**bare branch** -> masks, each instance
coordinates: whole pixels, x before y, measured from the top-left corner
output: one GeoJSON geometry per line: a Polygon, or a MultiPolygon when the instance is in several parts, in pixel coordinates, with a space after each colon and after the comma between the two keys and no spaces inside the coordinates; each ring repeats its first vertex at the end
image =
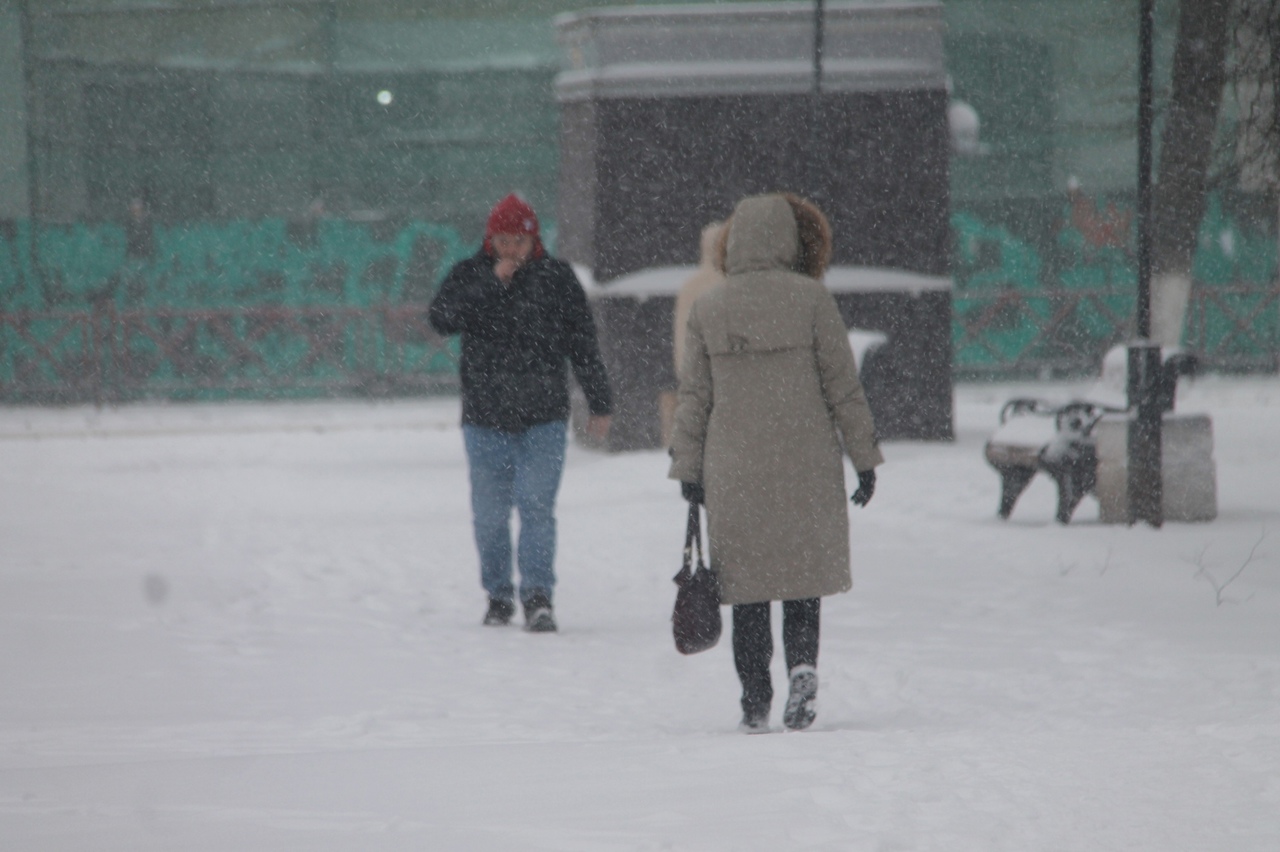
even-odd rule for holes
{"type": "Polygon", "coordinates": [[[1197,555],[1192,564],[1198,566],[1200,570],[1195,575],[1196,578],[1206,574],[1206,567],[1204,564],[1204,558],[1209,548],[1210,548],[1214,542],[1210,541],[1203,547],[1197,555]]]}
{"type": "Polygon", "coordinates": [[[1220,606],[1225,602],[1224,593],[1227,587],[1240,577],[1253,560],[1259,547],[1267,537],[1267,532],[1264,525],[1257,541],[1253,545],[1244,561],[1229,578],[1220,583],[1216,579],[1208,570],[1204,562],[1204,557],[1210,545],[1206,544],[1193,562],[1199,567],[1195,577],[1203,576],[1215,590],[1216,606],[1220,606]]]}

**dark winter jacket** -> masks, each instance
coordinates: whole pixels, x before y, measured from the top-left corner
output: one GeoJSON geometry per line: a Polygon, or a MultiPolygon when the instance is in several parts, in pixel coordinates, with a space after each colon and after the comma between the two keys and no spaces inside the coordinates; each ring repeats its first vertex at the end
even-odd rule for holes
{"type": "Polygon", "coordinates": [[[443,335],[461,334],[462,424],[516,432],[542,423],[567,420],[569,413],[567,364],[571,364],[592,414],[604,415],[612,412],[611,392],[597,342],[594,321],[582,287],[568,263],[546,256],[532,259],[518,269],[507,286],[493,273],[494,257],[483,250],[456,265],[445,279],[429,308],[429,323],[443,335]]]}

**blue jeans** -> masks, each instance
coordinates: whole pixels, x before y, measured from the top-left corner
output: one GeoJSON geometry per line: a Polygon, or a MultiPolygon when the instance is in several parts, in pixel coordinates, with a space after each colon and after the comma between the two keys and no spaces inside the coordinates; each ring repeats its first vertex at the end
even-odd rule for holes
{"type": "Polygon", "coordinates": [[[511,517],[513,507],[519,512],[520,524],[517,558],[520,575],[520,599],[526,602],[533,593],[542,592],[550,599],[555,582],[554,561],[556,540],[555,501],[565,461],[566,422],[544,423],[516,433],[464,425],[463,434],[469,465],[474,532],[480,559],[482,586],[491,598],[513,601],[511,517]]]}

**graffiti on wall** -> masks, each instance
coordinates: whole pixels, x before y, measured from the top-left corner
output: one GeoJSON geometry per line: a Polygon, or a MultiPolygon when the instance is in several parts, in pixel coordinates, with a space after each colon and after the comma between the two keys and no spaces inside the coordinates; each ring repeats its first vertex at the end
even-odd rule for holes
{"type": "MultiPolygon", "coordinates": [[[[1073,191],[1037,235],[1017,232],[1010,224],[964,210],[953,213],[954,363],[958,374],[1002,376],[1079,375],[1096,371],[1105,350],[1131,336],[1136,305],[1137,271],[1132,207],[1114,200],[1101,202],[1073,191]]],[[[1273,220],[1247,217],[1231,210],[1220,196],[1210,198],[1194,259],[1194,286],[1183,342],[1212,368],[1275,370],[1280,348],[1280,305],[1275,278],[1277,249],[1273,220]]]]}
{"type": "Polygon", "coordinates": [[[312,396],[333,393],[396,393],[451,384],[456,374],[456,343],[440,339],[426,326],[425,307],[445,270],[472,251],[452,228],[414,221],[393,225],[320,219],[298,224],[275,220],[159,226],[142,236],[117,225],[32,226],[29,222],[11,223],[0,238],[0,399],[11,401],[109,401],[148,397],[214,399],[235,396],[312,396]]]}
{"type": "MultiPolygon", "coordinates": [[[[451,227],[419,221],[365,222],[318,218],[305,221],[262,220],[138,227],[109,224],[41,225],[23,221],[0,223],[0,402],[114,401],[143,398],[210,399],[424,392],[456,383],[457,341],[438,338],[426,324],[426,306],[447,269],[474,249],[451,227]]],[[[1071,193],[1041,211],[1039,228],[1025,225],[1037,217],[997,216],[967,209],[952,213],[954,370],[961,376],[1086,375],[1096,370],[1104,351],[1130,336],[1136,289],[1132,206],[1071,193]]],[[[1275,283],[1276,241],[1273,219],[1242,214],[1216,196],[1209,203],[1193,270],[1195,285],[1184,340],[1212,369],[1275,370],[1280,349],[1280,294],[1275,283]]]]}

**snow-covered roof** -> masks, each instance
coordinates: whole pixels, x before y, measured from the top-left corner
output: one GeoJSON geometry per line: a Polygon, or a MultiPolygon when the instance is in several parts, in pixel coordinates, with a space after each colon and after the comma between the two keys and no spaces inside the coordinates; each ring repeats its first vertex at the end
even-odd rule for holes
{"type": "MultiPolygon", "coordinates": [[[[846,266],[833,266],[828,271],[823,283],[834,293],[910,292],[914,296],[926,291],[950,290],[952,285],[951,277],[927,275],[908,271],[870,267],[846,266]]],[[[574,267],[590,298],[626,296],[642,300],[656,296],[674,296],[698,267],[690,265],[674,265],[649,268],[617,278],[603,284],[597,283],[591,270],[582,266],[574,267]]]]}
{"type": "MultiPolygon", "coordinates": [[[[555,19],[558,37],[569,63],[557,80],[557,96],[562,100],[648,96],[805,93],[813,86],[814,6],[811,2],[777,2],[625,7],[566,14],[555,19]]],[[[935,2],[834,2],[827,4],[824,20],[822,88],[826,91],[875,91],[945,87],[942,6],[935,2]]]]}

